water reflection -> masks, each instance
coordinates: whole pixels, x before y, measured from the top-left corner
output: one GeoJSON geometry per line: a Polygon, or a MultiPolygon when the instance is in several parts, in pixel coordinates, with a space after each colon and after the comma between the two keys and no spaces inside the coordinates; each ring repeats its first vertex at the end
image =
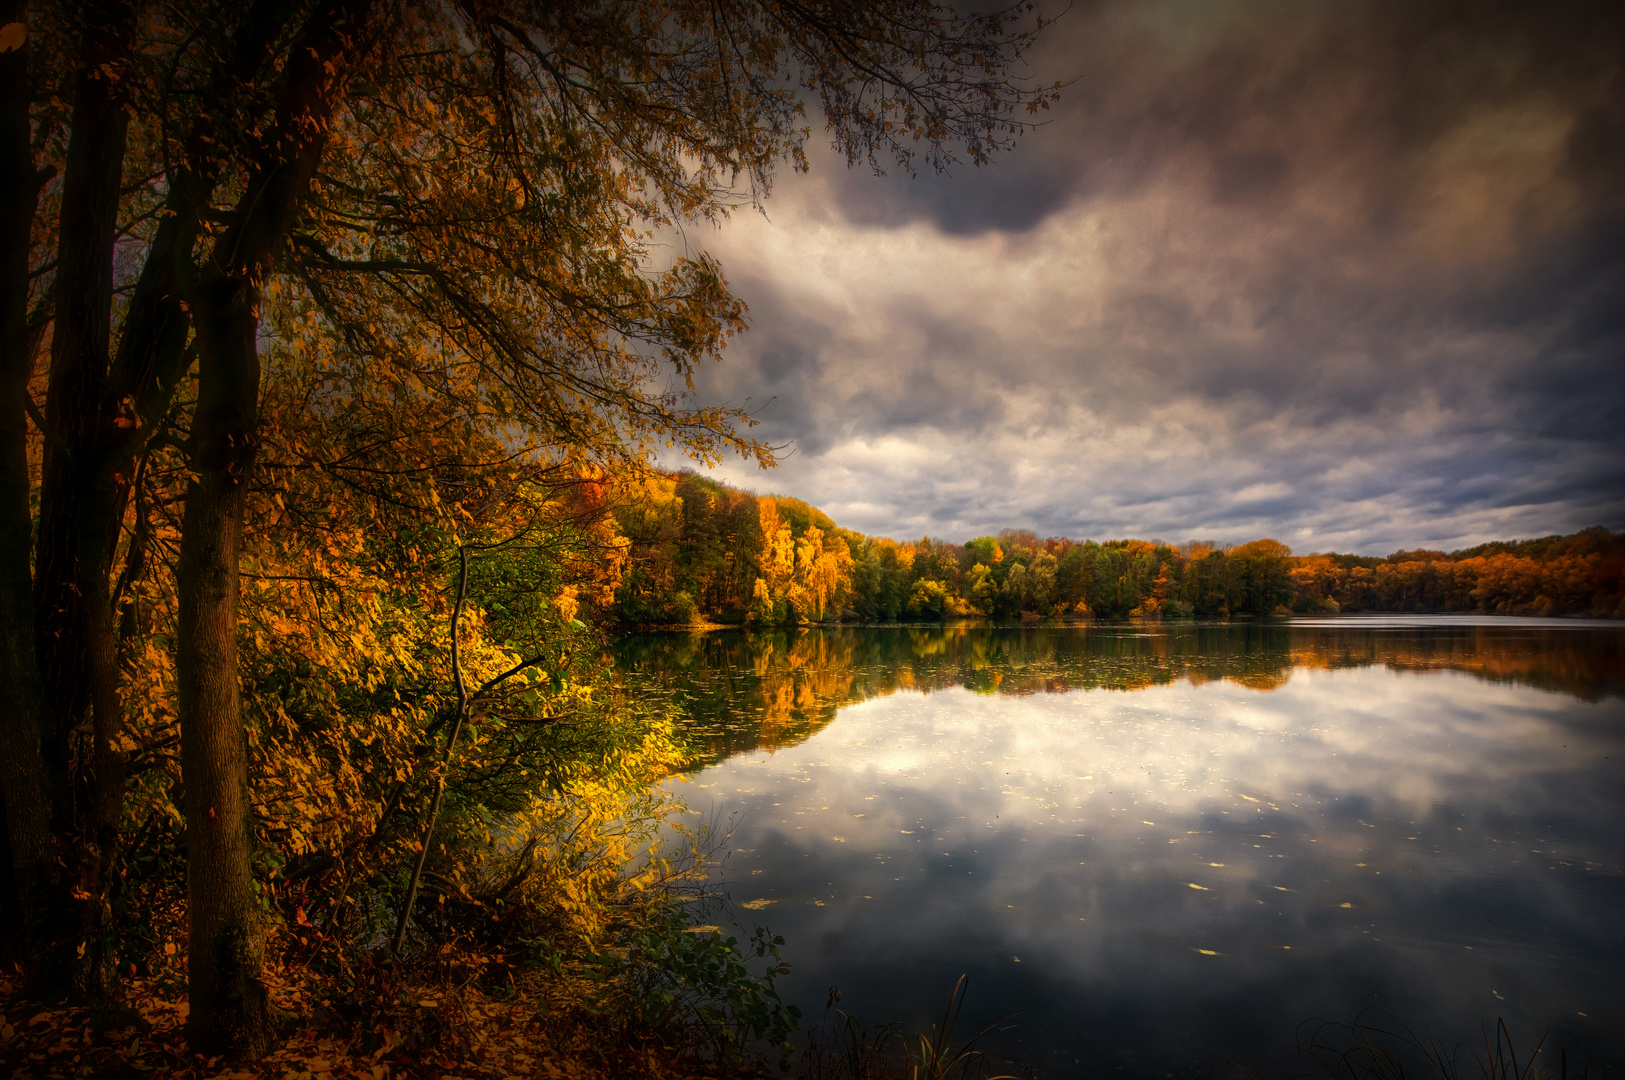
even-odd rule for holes
{"type": "Polygon", "coordinates": [[[1380,618],[1207,625],[1185,624],[1027,629],[984,627],[899,627],[646,634],[620,639],[615,648],[617,667],[638,670],[678,690],[687,702],[703,765],[758,747],[771,750],[794,745],[827,725],[842,706],[903,690],[931,691],[963,686],[978,693],[1019,695],[1100,689],[1135,690],[1178,682],[1230,681],[1263,692],[1285,685],[1294,671],[1380,666],[1399,671],[1462,671],[1482,678],[1557,691],[1593,702],[1625,693],[1625,634],[1618,626],[1570,621],[1387,616],[1380,618]]]}
{"type": "Polygon", "coordinates": [[[1581,1041],[1592,1064],[1625,1058],[1625,920],[1622,634],[1617,628],[1342,625],[1064,631],[826,631],[787,637],[687,636],[622,643],[621,663],[657,673],[690,696],[714,764],[691,777],[685,793],[697,811],[740,815],[729,876],[741,921],[763,920],[789,938],[797,968],[786,986],[805,1008],[818,1008],[831,984],[862,1017],[925,1023],[962,970],[972,974],[971,1024],[1022,1012],[991,1043],[1001,1059],[1043,1075],[1209,1075],[1226,1060],[1264,1069],[1305,1019],[1349,1020],[1377,1008],[1451,1038],[1476,1038],[1481,1023],[1503,1015],[1532,1042],[1549,1027],[1581,1041]]]}

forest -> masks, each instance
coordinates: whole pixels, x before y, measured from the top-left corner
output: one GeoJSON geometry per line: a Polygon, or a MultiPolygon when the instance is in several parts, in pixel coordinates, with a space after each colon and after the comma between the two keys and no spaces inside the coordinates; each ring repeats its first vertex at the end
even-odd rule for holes
{"type": "Polygon", "coordinates": [[[1384,558],[1332,553],[1298,555],[1268,537],[1239,545],[1128,539],[1080,542],[1010,529],[957,544],[928,537],[905,543],[844,530],[817,509],[790,497],[753,495],[691,472],[649,475],[615,490],[615,529],[629,544],[609,615],[622,624],[783,624],[933,622],[955,619],[1202,619],[1347,612],[1478,613],[1615,617],[1625,614],[1625,537],[1598,526],[1565,536],[1485,544],[1453,552],[1403,549],[1384,558]]]}

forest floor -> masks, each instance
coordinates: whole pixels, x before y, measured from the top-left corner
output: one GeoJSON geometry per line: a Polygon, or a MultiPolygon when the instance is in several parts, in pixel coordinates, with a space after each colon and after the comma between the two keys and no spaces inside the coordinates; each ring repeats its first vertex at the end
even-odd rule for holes
{"type": "MultiPolygon", "coordinates": [[[[173,1077],[191,1080],[480,1080],[517,1077],[575,1078],[636,1077],[652,1080],[698,1080],[716,1075],[715,1071],[652,1040],[632,1038],[630,1032],[576,1009],[548,1005],[561,989],[529,979],[498,997],[468,985],[447,993],[444,988],[398,987],[391,1005],[350,1021],[318,1006],[291,1022],[282,1045],[258,1063],[233,1065],[191,1053],[184,1038],[188,1007],[183,989],[157,979],[130,979],[117,1009],[43,1005],[23,997],[15,980],[0,979],[0,1079],[63,1080],[70,1078],[173,1077]]],[[[273,996],[284,1008],[299,1009],[313,999],[315,987],[288,980],[272,983],[273,996]]]]}

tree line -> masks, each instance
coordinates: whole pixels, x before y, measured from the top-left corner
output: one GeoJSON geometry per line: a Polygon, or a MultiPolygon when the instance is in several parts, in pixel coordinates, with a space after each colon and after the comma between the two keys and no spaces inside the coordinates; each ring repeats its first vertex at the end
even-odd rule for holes
{"type": "Polygon", "coordinates": [[[1618,616],[1625,613],[1625,538],[1600,527],[1565,536],[1485,544],[1459,551],[1403,550],[1386,557],[1333,554],[1294,555],[1285,544],[1266,538],[1235,546],[1138,540],[1077,541],[1010,529],[957,544],[931,538],[901,542],[842,529],[812,505],[782,496],[756,496],[691,472],[653,474],[617,489],[616,527],[627,543],[624,571],[608,614],[625,624],[746,623],[765,626],[833,622],[943,621],[953,619],[1221,618],[1347,612],[1484,612],[1501,614],[1618,616]]]}

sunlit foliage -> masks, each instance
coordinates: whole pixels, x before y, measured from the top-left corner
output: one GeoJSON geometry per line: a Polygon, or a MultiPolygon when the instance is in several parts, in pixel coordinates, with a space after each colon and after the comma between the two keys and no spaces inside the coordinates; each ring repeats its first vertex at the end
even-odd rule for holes
{"type": "Polygon", "coordinates": [[[630,546],[628,557],[641,576],[621,586],[610,613],[626,624],[737,624],[934,622],[954,619],[1219,618],[1368,611],[1616,616],[1625,610],[1625,540],[1603,529],[1522,542],[1490,544],[1458,552],[1400,551],[1386,558],[1330,554],[1294,555],[1284,543],[1266,538],[1235,546],[1196,542],[1176,546],[1145,540],[1075,541],[1010,530],[957,545],[928,537],[912,543],[862,535],[837,527],[826,515],[794,499],[757,496],[687,473],[619,486],[615,517],[630,546]]]}

